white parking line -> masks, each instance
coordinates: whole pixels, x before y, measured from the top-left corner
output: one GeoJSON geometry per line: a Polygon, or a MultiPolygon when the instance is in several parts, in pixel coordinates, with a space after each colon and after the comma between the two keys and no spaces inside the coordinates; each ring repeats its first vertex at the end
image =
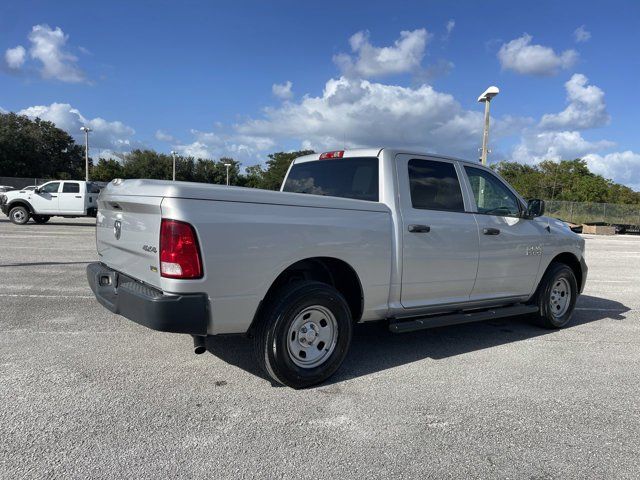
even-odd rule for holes
{"type": "Polygon", "coordinates": [[[33,294],[8,294],[0,293],[0,297],[21,298],[46,298],[59,299],[63,298],[68,299],[74,298],[87,299],[95,299],[95,296],[73,295],[55,295],[33,294]]]}

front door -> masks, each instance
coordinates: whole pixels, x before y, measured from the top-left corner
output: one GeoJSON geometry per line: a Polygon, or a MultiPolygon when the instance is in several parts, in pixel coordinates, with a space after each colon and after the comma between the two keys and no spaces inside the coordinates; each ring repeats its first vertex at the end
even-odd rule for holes
{"type": "Polygon", "coordinates": [[[471,296],[472,300],[519,296],[527,296],[533,292],[542,254],[544,229],[544,225],[534,220],[522,218],[523,205],[505,183],[489,170],[468,165],[464,168],[476,205],[476,215],[480,245],[480,253],[477,279],[471,296]]]}
{"type": "Polygon", "coordinates": [[[465,203],[455,162],[408,155],[398,155],[396,162],[402,215],[402,270],[401,303],[406,309],[468,301],[476,276],[478,261],[478,237],[476,221],[473,214],[465,213],[465,203]]]}
{"type": "Polygon", "coordinates": [[[83,214],[84,210],[84,195],[81,191],[81,183],[75,182],[65,181],[59,194],[59,209],[61,213],[68,214],[83,214]]]}
{"type": "Polygon", "coordinates": [[[58,191],[60,186],[60,182],[49,182],[40,187],[40,193],[31,192],[29,196],[29,201],[37,214],[52,214],[58,212],[58,191]]]}

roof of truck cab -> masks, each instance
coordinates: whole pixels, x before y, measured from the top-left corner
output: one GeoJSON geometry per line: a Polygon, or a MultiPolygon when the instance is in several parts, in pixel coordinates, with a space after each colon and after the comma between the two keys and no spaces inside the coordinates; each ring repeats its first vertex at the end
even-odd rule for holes
{"type": "MultiPolygon", "coordinates": [[[[343,150],[343,155],[341,158],[368,157],[377,157],[384,151],[393,155],[401,154],[427,156],[441,159],[459,161],[469,163],[478,164],[478,160],[474,161],[434,153],[414,151],[414,150],[398,148],[380,147],[376,148],[371,148],[349,149],[343,150]]],[[[311,154],[295,158],[295,163],[301,163],[318,160],[322,152],[311,154]]]]}

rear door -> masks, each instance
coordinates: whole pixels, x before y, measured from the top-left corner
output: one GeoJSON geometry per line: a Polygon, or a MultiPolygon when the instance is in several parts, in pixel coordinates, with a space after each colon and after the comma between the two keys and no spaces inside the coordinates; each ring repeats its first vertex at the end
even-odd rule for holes
{"type": "Polygon", "coordinates": [[[401,303],[406,308],[411,308],[468,301],[476,276],[478,264],[478,237],[477,226],[474,216],[465,212],[465,202],[459,178],[459,167],[452,161],[407,155],[397,155],[396,162],[402,221],[402,274],[401,303]]]}
{"type": "Polygon", "coordinates": [[[65,181],[59,194],[58,193],[59,203],[59,209],[62,214],[78,214],[80,215],[84,213],[84,192],[82,192],[82,186],[79,182],[65,181]]]}
{"type": "MultiPolygon", "coordinates": [[[[96,221],[96,243],[100,261],[113,269],[151,285],[160,287],[159,258],[159,246],[162,197],[152,197],[114,194],[104,190],[98,200],[98,211],[96,221]]],[[[116,186],[111,190],[117,190],[116,186]]]]}
{"type": "Polygon", "coordinates": [[[55,214],[59,212],[58,192],[62,182],[50,182],[40,186],[40,193],[31,192],[29,196],[29,200],[34,209],[37,214],[55,214]]]}
{"type": "Polygon", "coordinates": [[[543,234],[547,233],[543,225],[533,220],[520,218],[524,207],[512,190],[497,176],[488,169],[467,165],[464,169],[474,202],[473,209],[477,221],[480,246],[480,253],[477,279],[471,296],[473,300],[508,297],[526,296],[533,292],[541,259],[543,234]]]}

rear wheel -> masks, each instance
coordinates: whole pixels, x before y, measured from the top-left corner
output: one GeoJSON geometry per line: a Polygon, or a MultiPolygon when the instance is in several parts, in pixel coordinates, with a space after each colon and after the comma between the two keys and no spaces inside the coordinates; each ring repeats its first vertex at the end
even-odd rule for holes
{"type": "Polygon", "coordinates": [[[30,216],[29,211],[25,207],[21,206],[16,206],[11,209],[9,213],[9,217],[12,223],[20,225],[26,224],[29,220],[30,216]]]}
{"type": "Polygon", "coordinates": [[[552,263],[549,267],[542,280],[535,300],[539,308],[538,318],[537,316],[538,323],[547,328],[561,328],[566,326],[570,322],[575,306],[578,294],[577,282],[573,270],[565,264],[559,263],[552,263]]]}
{"type": "Polygon", "coordinates": [[[330,377],[341,365],[347,353],[351,340],[353,328],[351,313],[344,297],[332,286],[318,282],[304,281],[283,288],[274,294],[272,299],[267,301],[259,319],[253,342],[254,353],[259,364],[274,381],[295,388],[304,388],[320,383],[330,377]]]}
{"type": "Polygon", "coordinates": [[[33,217],[32,217],[35,223],[39,224],[43,224],[49,221],[51,217],[50,216],[42,215],[33,215],[33,217]]]}

